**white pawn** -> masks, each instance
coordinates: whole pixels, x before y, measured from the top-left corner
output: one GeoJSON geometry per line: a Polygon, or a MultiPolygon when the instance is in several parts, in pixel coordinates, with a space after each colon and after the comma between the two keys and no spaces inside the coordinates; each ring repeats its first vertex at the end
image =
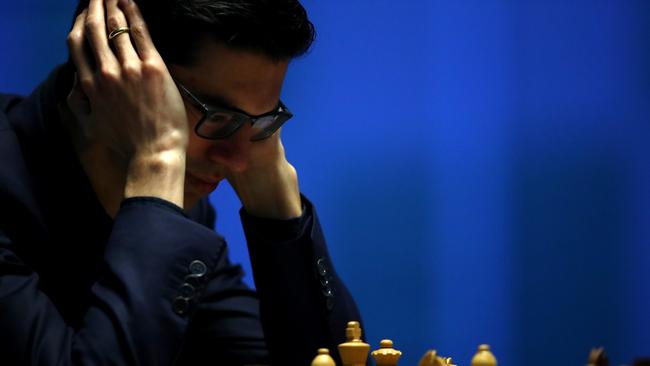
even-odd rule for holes
{"type": "Polygon", "coordinates": [[[495,357],[490,350],[490,346],[486,344],[479,345],[479,347],[477,352],[472,359],[471,366],[497,366],[497,362],[495,357]]]}
{"type": "Polygon", "coordinates": [[[311,364],[311,366],[336,366],[335,362],[331,356],[330,357],[329,350],[326,348],[321,348],[318,350],[318,354],[314,359],[311,364]]]}

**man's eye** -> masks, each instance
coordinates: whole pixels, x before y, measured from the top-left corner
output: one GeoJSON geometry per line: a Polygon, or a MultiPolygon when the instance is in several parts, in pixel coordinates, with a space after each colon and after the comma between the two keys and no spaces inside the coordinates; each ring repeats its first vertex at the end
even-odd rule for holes
{"type": "Polygon", "coordinates": [[[263,130],[267,128],[275,121],[276,117],[274,116],[268,116],[257,119],[253,125],[253,128],[261,130],[263,130]]]}
{"type": "Polygon", "coordinates": [[[234,122],[234,117],[232,114],[219,112],[218,113],[214,113],[208,116],[205,121],[201,126],[201,130],[203,134],[208,136],[220,133],[222,131],[229,128],[234,122]]]}
{"type": "Polygon", "coordinates": [[[226,124],[230,122],[234,119],[234,115],[229,113],[225,113],[219,112],[210,115],[207,122],[213,123],[216,124],[226,124]]]}

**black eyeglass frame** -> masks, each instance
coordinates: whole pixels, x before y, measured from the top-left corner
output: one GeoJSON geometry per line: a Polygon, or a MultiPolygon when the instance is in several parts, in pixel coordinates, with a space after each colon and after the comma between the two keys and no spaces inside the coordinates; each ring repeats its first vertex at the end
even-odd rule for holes
{"type": "Polygon", "coordinates": [[[272,111],[257,115],[251,115],[237,108],[211,105],[203,102],[183,85],[177,82],[179,89],[187,96],[194,105],[200,109],[203,115],[194,128],[195,133],[202,138],[213,140],[226,139],[232,135],[247,121],[254,126],[255,122],[265,117],[274,116],[273,122],[259,133],[252,136],[250,140],[255,141],[263,140],[271,136],[288,120],[294,116],[280,99],[276,108],[272,111]],[[233,113],[242,117],[234,120],[239,122],[232,122],[217,131],[216,136],[212,136],[206,135],[200,132],[201,126],[209,120],[209,116],[219,112],[224,112],[233,113]]]}

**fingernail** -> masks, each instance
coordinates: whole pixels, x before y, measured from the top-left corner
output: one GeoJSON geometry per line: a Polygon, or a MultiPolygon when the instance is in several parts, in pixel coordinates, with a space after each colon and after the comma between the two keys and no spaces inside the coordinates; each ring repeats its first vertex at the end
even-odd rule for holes
{"type": "Polygon", "coordinates": [[[131,0],[119,0],[119,2],[121,6],[125,6],[129,4],[131,0]]]}

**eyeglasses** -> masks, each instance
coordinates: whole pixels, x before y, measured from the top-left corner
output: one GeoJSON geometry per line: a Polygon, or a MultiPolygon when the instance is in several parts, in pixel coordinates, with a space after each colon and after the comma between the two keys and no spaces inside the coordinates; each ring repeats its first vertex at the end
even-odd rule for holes
{"type": "Polygon", "coordinates": [[[275,133],[286,121],[294,116],[280,100],[274,111],[254,116],[237,109],[214,105],[210,105],[201,101],[185,87],[179,83],[177,83],[180,89],[190,100],[194,105],[202,111],[203,115],[200,121],[196,124],[195,131],[197,135],[207,139],[226,139],[236,132],[243,124],[249,122],[252,126],[253,134],[250,140],[255,141],[266,139],[275,133]]]}

